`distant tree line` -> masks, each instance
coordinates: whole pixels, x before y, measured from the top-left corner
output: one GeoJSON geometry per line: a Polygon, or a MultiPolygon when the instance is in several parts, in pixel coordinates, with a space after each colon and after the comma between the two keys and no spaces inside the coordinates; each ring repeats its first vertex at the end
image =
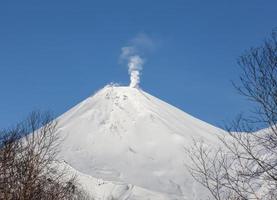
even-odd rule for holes
{"type": "Polygon", "coordinates": [[[253,105],[254,109],[251,116],[247,117],[240,115],[231,125],[227,127],[228,134],[219,138],[221,142],[221,146],[217,148],[213,148],[207,147],[203,141],[195,140],[193,147],[186,149],[193,165],[187,166],[193,178],[209,190],[214,199],[221,200],[241,200],[256,199],[277,200],[277,32],[275,29],[269,38],[260,47],[252,48],[239,58],[238,63],[242,69],[242,73],[240,77],[240,83],[234,85],[238,92],[249,100],[253,105]],[[257,127],[269,127],[264,129],[257,132],[257,127]]]}

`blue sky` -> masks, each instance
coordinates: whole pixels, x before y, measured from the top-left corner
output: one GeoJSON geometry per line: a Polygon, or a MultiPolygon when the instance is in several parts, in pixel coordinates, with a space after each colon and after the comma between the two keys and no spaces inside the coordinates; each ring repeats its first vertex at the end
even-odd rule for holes
{"type": "Polygon", "coordinates": [[[129,84],[128,68],[118,61],[122,47],[128,45],[132,40],[140,35],[150,38],[154,48],[143,53],[146,60],[141,79],[141,87],[146,91],[209,123],[220,126],[232,119],[239,113],[250,109],[249,103],[236,92],[229,81],[238,79],[239,69],[236,63],[237,58],[248,48],[259,45],[277,25],[277,1],[273,0],[263,1],[258,0],[208,1],[187,0],[155,1],[120,1],[9,1],[2,0],[0,6],[0,128],[6,127],[22,119],[33,109],[50,110],[58,115],[64,112],[110,82],[117,82],[125,85],[129,84]]]}

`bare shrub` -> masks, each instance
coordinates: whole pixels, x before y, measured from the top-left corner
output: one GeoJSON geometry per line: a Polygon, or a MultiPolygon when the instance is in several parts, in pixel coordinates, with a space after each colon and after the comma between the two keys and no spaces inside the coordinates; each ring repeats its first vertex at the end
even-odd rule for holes
{"type": "Polygon", "coordinates": [[[271,200],[276,199],[277,193],[277,40],[276,36],[277,32],[273,31],[271,38],[265,41],[263,45],[257,48],[252,48],[239,58],[239,64],[242,68],[242,72],[239,85],[234,84],[239,93],[249,99],[253,104],[254,109],[252,116],[248,117],[239,116],[227,130],[229,134],[220,138],[221,143],[221,147],[217,148],[207,148],[202,141],[196,141],[193,147],[187,150],[188,154],[191,159],[192,163],[188,168],[193,178],[207,188],[215,199],[267,199],[271,200]],[[267,128],[257,132],[258,128],[262,126],[267,128]]]}
{"type": "Polygon", "coordinates": [[[0,199],[11,200],[36,200],[40,199],[45,200],[55,200],[84,199],[80,196],[85,196],[77,187],[76,176],[69,174],[66,170],[62,170],[57,167],[59,163],[56,158],[58,151],[58,145],[60,144],[61,140],[56,133],[57,121],[52,118],[50,114],[47,113],[33,112],[25,121],[19,124],[14,128],[1,131],[0,136],[0,199]]]}

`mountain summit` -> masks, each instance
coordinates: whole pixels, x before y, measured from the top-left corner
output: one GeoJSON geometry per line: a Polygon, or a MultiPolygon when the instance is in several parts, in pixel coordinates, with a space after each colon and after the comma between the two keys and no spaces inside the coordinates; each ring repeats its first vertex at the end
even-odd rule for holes
{"type": "MultiPolygon", "coordinates": [[[[60,157],[73,168],[82,175],[100,179],[106,183],[117,185],[125,185],[127,189],[121,195],[120,199],[192,199],[206,196],[207,191],[199,185],[192,179],[185,166],[188,162],[184,148],[192,145],[193,138],[200,138],[208,144],[217,144],[217,136],[222,130],[193,117],[161,100],[137,88],[108,85],[89,98],[80,103],[58,118],[59,123],[58,132],[64,140],[61,146],[60,157]],[[153,197],[148,193],[142,192],[143,190],[152,192],[153,197]],[[155,197],[156,193],[162,196],[155,197]],[[134,189],[134,186],[141,190],[134,189]]],[[[111,196],[102,197],[98,199],[114,198],[112,189],[108,191],[103,191],[105,195],[109,192],[111,196]]],[[[97,190],[96,186],[90,189],[97,190]]]]}

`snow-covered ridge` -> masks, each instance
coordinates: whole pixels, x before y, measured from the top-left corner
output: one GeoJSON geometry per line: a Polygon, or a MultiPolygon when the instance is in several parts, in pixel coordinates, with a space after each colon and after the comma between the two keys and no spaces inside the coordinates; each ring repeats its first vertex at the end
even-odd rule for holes
{"type": "MultiPolygon", "coordinates": [[[[60,158],[64,160],[80,173],[89,176],[93,179],[100,179],[107,182],[126,185],[139,188],[144,188],[143,190],[151,191],[155,194],[161,194],[169,199],[191,199],[203,197],[207,196],[207,191],[195,182],[186,170],[185,165],[188,161],[183,148],[192,145],[192,138],[200,138],[208,144],[218,145],[217,135],[223,133],[224,131],[195,118],[157,98],[137,88],[115,86],[109,85],[99,91],[94,95],[86,99],[58,118],[59,123],[58,132],[64,140],[61,146],[60,158]]],[[[147,199],[145,197],[136,199],[147,199]]]]}

